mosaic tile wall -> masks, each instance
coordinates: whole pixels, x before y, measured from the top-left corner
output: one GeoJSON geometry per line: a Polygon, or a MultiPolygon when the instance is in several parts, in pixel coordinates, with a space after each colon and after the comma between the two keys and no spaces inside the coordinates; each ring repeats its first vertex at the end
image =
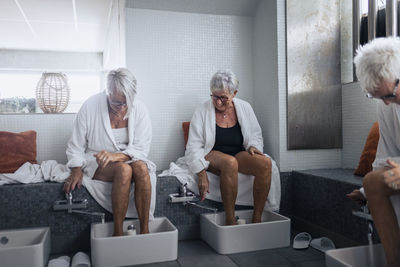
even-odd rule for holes
{"type": "Polygon", "coordinates": [[[55,160],[60,163],[66,163],[67,159],[65,152],[68,140],[71,137],[73,124],[76,114],[67,113],[59,114],[41,114],[0,114],[0,131],[20,132],[24,131],[33,130],[37,131],[37,161],[41,162],[45,160],[55,160]]]}
{"type": "Polygon", "coordinates": [[[365,97],[365,93],[360,89],[360,85],[358,82],[355,83],[346,84],[342,86],[343,131],[343,139],[342,162],[342,168],[356,168],[360,157],[368,134],[373,123],[377,120],[376,107],[377,101],[373,101],[365,97]]]}
{"type": "Polygon", "coordinates": [[[138,97],[144,101],[147,105],[153,126],[153,138],[149,158],[156,163],[158,170],[167,169],[170,162],[175,161],[184,154],[183,134],[181,129],[181,122],[190,120],[195,109],[202,103],[210,99],[209,81],[214,73],[220,69],[232,69],[238,77],[240,84],[238,96],[252,104],[254,88],[253,84],[252,17],[189,13],[144,9],[126,8],[126,60],[128,68],[132,70],[138,81],[138,97]]]}

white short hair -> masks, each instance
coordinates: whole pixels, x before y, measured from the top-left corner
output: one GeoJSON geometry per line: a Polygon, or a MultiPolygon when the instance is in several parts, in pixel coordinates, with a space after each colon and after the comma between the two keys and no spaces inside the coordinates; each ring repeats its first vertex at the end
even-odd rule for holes
{"type": "Polygon", "coordinates": [[[218,92],[227,90],[232,94],[236,91],[237,91],[239,86],[239,82],[235,75],[232,71],[228,69],[229,70],[220,70],[215,73],[212,77],[210,83],[210,88],[211,92],[218,92]]]}
{"type": "Polygon", "coordinates": [[[132,73],[128,69],[124,68],[117,68],[119,69],[112,70],[108,73],[107,80],[107,93],[110,94],[114,90],[119,93],[122,93],[126,98],[126,103],[128,109],[124,119],[127,119],[133,107],[133,103],[135,96],[137,93],[136,89],[137,83],[136,79],[132,73]]]}
{"type": "Polygon", "coordinates": [[[361,88],[367,92],[372,93],[376,93],[379,89],[380,84],[384,81],[393,82],[400,77],[400,38],[388,37],[390,38],[377,38],[357,50],[357,54],[354,59],[356,70],[356,74],[360,82],[361,88]]]}

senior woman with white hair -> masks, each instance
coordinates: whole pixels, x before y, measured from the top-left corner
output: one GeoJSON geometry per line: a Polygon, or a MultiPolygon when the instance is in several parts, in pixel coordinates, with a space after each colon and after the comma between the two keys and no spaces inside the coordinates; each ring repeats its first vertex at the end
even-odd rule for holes
{"type": "Polygon", "coordinates": [[[364,177],[362,190],[356,190],[347,196],[359,203],[366,199],[385,252],[388,267],[400,266],[400,232],[396,213],[399,213],[399,196],[391,197],[400,193],[400,94],[399,90],[400,68],[400,39],[396,38],[380,38],[372,41],[359,49],[354,60],[356,68],[356,73],[362,89],[367,92],[367,97],[382,100],[377,103],[377,111],[380,136],[375,160],[373,163],[373,170],[364,177]],[[362,193],[364,189],[365,197],[362,193]],[[396,212],[393,205],[393,204],[395,204],[396,212]]]}
{"type": "Polygon", "coordinates": [[[263,141],[261,129],[250,104],[235,97],[238,91],[239,83],[235,75],[229,70],[215,72],[210,82],[211,99],[203,104],[195,111],[190,124],[189,137],[185,154],[185,160],[191,172],[198,175],[198,186],[201,199],[204,200],[209,189],[209,183],[206,170],[220,177],[220,191],[226,215],[226,225],[236,224],[235,213],[235,202],[238,190],[238,172],[254,175],[253,195],[254,205],[252,223],[261,222],[261,217],[271,184],[271,159],[263,154],[263,141]]]}
{"type": "Polygon", "coordinates": [[[147,109],[143,103],[136,98],[136,80],[132,73],[126,68],[121,68],[110,71],[107,77],[107,90],[91,97],[83,104],[77,115],[72,135],[67,147],[68,165],[71,170],[71,174],[64,184],[64,189],[67,193],[82,185],[83,174],[96,180],[112,183],[111,202],[114,221],[114,236],[123,235],[123,221],[127,212],[130,195],[131,183],[134,182],[134,192],[135,204],[140,223],[140,233],[149,233],[148,225],[151,196],[151,184],[149,174],[149,167],[155,169],[155,165],[147,159],[150,147],[152,132],[151,124],[147,109]]]}

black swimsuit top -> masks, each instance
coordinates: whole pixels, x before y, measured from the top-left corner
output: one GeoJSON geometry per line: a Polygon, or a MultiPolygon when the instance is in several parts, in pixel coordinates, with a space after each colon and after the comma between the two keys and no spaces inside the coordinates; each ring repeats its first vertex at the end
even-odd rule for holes
{"type": "Polygon", "coordinates": [[[243,136],[241,130],[240,124],[237,122],[233,127],[227,128],[223,128],[216,125],[216,131],[215,142],[214,146],[212,150],[220,151],[221,152],[234,156],[238,153],[245,150],[243,146],[243,136]]]}

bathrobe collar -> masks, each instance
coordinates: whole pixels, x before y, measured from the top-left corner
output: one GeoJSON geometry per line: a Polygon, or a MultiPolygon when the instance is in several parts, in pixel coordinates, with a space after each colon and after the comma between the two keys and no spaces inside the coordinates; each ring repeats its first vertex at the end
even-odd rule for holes
{"type": "MultiPolygon", "coordinates": [[[[212,101],[213,100],[209,100],[209,109],[208,107],[209,115],[210,120],[207,120],[208,124],[208,129],[210,129],[209,135],[207,139],[207,143],[206,147],[213,147],[215,143],[216,127],[216,116],[215,107],[212,101]]],[[[238,101],[235,96],[232,100],[233,101],[237,119],[238,119],[238,123],[240,124],[243,137],[243,144],[246,149],[247,149],[247,145],[249,144],[249,134],[247,130],[248,128],[242,126],[245,125],[244,120],[244,116],[242,106],[239,99],[238,101]]]]}
{"type": "MultiPolygon", "coordinates": [[[[99,106],[99,111],[102,116],[103,125],[108,136],[112,142],[116,150],[120,150],[117,144],[113,133],[112,130],[108,107],[107,95],[105,91],[103,92],[103,96],[101,99],[101,103],[99,106]]],[[[133,124],[134,126],[134,118],[133,113],[134,109],[133,107],[130,115],[128,119],[128,134],[129,138],[128,145],[131,145],[133,141],[134,129],[133,124]]],[[[134,101],[133,105],[134,103],[135,105],[135,99],[134,101]]]]}

